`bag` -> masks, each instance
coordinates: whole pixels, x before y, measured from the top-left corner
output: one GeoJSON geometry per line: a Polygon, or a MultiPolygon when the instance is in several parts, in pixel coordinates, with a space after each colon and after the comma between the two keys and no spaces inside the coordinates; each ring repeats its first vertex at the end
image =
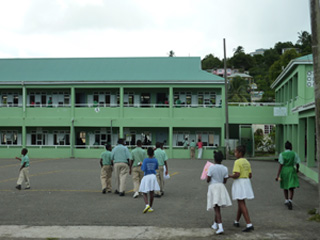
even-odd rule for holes
{"type": "Polygon", "coordinates": [[[166,167],[164,164],[164,171],[163,176],[165,181],[166,180],[170,178],[169,172],[166,176],[166,167]]]}
{"type": "Polygon", "coordinates": [[[205,180],[207,178],[207,174],[210,166],[213,165],[214,165],[214,164],[208,161],[207,162],[204,167],[200,178],[201,180],[205,180]]]}

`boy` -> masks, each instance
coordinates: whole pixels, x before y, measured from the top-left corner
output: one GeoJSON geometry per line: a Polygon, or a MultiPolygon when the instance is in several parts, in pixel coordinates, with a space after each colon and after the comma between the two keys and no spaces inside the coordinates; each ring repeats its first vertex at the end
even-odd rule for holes
{"type": "Polygon", "coordinates": [[[20,158],[16,157],[17,160],[21,161],[21,166],[19,170],[19,177],[18,179],[16,188],[19,190],[21,190],[21,185],[24,180],[26,184],[26,188],[24,189],[30,189],[29,171],[29,167],[30,163],[29,157],[27,156],[28,150],[25,148],[23,148],[21,152],[22,158],[20,158]]]}
{"type": "Polygon", "coordinates": [[[112,169],[111,152],[111,148],[112,148],[110,144],[105,145],[106,151],[101,154],[100,162],[101,170],[101,174],[100,176],[102,188],[102,194],[105,194],[106,192],[111,193],[112,189],[111,183],[112,175],[112,169]]]}

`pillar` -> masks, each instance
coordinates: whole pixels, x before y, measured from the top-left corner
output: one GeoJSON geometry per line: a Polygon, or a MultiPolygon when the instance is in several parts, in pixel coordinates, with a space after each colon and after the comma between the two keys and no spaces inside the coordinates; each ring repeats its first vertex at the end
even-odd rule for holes
{"type": "Polygon", "coordinates": [[[169,128],[169,140],[168,138],[169,144],[169,158],[173,158],[173,128],[171,125],[169,128]]]}
{"type": "Polygon", "coordinates": [[[298,143],[297,152],[302,162],[305,162],[305,151],[306,147],[305,140],[305,132],[306,120],[302,118],[300,120],[299,118],[298,131],[298,143]]]}
{"type": "Polygon", "coordinates": [[[315,126],[315,119],[314,117],[310,117],[308,118],[307,119],[307,166],[310,167],[314,167],[315,165],[315,126]]]}

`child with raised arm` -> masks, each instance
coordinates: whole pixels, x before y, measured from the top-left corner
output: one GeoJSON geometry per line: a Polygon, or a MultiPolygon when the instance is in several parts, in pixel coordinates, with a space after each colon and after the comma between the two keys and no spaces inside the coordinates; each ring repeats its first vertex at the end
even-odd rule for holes
{"type": "Polygon", "coordinates": [[[21,190],[21,184],[22,184],[24,180],[26,184],[26,188],[24,189],[30,189],[29,171],[29,167],[30,163],[29,157],[27,156],[28,150],[25,148],[24,147],[21,151],[22,158],[16,157],[17,160],[21,161],[19,172],[19,175],[16,188],[19,190],[21,190]]]}
{"type": "Polygon", "coordinates": [[[237,146],[235,150],[235,157],[238,159],[234,163],[233,174],[228,176],[234,180],[232,187],[232,199],[238,201],[238,207],[236,219],[233,226],[239,227],[239,221],[242,214],[246,222],[246,228],[242,232],[249,232],[255,229],[253,226],[250,219],[248,210],[246,206],[245,199],[254,199],[254,194],[252,188],[250,179],[252,178],[251,166],[248,160],[244,158],[246,151],[245,146],[237,146]]]}
{"type": "Polygon", "coordinates": [[[292,145],[288,140],[285,144],[285,148],[286,150],[279,155],[279,169],[277,174],[276,181],[280,180],[280,188],[284,190],[285,201],[285,205],[287,205],[289,210],[292,210],[292,201],[294,194],[294,189],[298,187],[299,187],[299,181],[297,173],[299,172],[299,167],[300,159],[297,153],[293,152],[292,149],[292,145]],[[294,167],[296,164],[296,168],[294,167]],[[290,196],[289,194],[290,191],[290,196]]]}
{"type": "Polygon", "coordinates": [[[212,229],[216,230],[216,234],[221,234],[224,232],[222,222],[220,207],[227,207],[232,205],[229,195],[226,188],[224,184],[225,184],[228,178],[228,168],[221,164],[223,159],[223,155],[221,151],[218,152],[214,151],[214,160],[215,164],[210,166],[208,170],[207,177],[207,182],[209,183],[207,197],[207,211],[214,209],[215,213],[214,224],[213,222],[212,229]]]}
{"type": "Polygon", "coordinates": [[[154,197],[154,191],[160,191],[160,187],[157,181],[156,172],[158,168],[158,160],[152,156],[154,156],[154,151],[152,147],[148,147],[147,153],[149,157],[143,160],[142,167],[141,165],[141,170],[144,171],[144,177],[143,177],[140,185],[139,192],[142,192],[143,194],[144,201],[146,205],[145,210],[144,208],[143,213],[149,212],[153,212],[153,207],[152,209],[154,197]],[[149,200],[148,197],[148,192],[149,194],[149,200]]]}

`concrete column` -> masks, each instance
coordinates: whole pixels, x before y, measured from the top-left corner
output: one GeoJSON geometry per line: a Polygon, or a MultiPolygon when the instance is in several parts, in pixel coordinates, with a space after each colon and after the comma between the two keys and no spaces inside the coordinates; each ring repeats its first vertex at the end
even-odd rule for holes
{"type": "Polygon", "coordinates": [[[302,118],[300,120],[299,118],[298,133],[298,143],[297,152],[302,162],[305,162],[305,146],[306,148],[305,141],[305,132],[306,120],[302,118]]]}
{"type": "Polygon", "coordinates": [[[292,141],[293,151],[297,152],[298,140],[298,127],[295,123],[293,126],[292,124],[292,141]]]}
{"type": "Polygon", "coordinates": [[[171,125],[169,128],[169,140],[168,138],[169,144],[169,156],[167,157],[172,158],[173,156],[173,128],[171,125]]]}
{"type": "Polygon", "coordinates": [[[284,143],[283,138],[283,125],[277,125],[276,128],[276,141],[275,139],[276,145],[276,150],[277,154],[280,154],[282,151],[282,147],[284,143]]]}
{"type": "Polygon", "coordinates": [[[26,146],[27,133],[25,124],[23,124],[22,128],[22,132],[21,136],[22,138],[22,147],[25,148],[26,146]]]}
{"type": "Polygon", "coordinates": [[[287,131],[288,127],[288,125],[284,125],[283,128],[284,128],[283,131],[283,143],[281,144],[284,144],[288,139],[287,131]]]}
{"type": "Polygon", "coordinates": [[[169,117],[172,118],[173,118],[173,110],[174,102],[173,102],[174,100],[173,87],[170,87],[169,90],[169,112],[170,110],[169,117]]]}
{"type": "Polygon", "coordinates": [[[307,166],[310,167],[314,167],[315,165],[315,126],[315,118],[313,117],[309,117],[307,120],[307,166]]]}
{"type": "Polygon", "coordinates": [[[119,126],[119,138],[123,138],[124,136],[123,130],[123,126],[119,126]]]}
{"type": "Polygon", "coordinates": [[[292,124],[288,125],[287,134],[288,142],[289,140],[292,144],[292,125],[290,125],[292,124]]]}
{"type": "MultiPolygon", "coordinates": [[[[124,116],[124,87],[120,87],[120,92],[119,96],[120,100],[120,118],[123,118],[124,116]]],[[[121,135],[120,136],[121,138],[121,135]]]]}

